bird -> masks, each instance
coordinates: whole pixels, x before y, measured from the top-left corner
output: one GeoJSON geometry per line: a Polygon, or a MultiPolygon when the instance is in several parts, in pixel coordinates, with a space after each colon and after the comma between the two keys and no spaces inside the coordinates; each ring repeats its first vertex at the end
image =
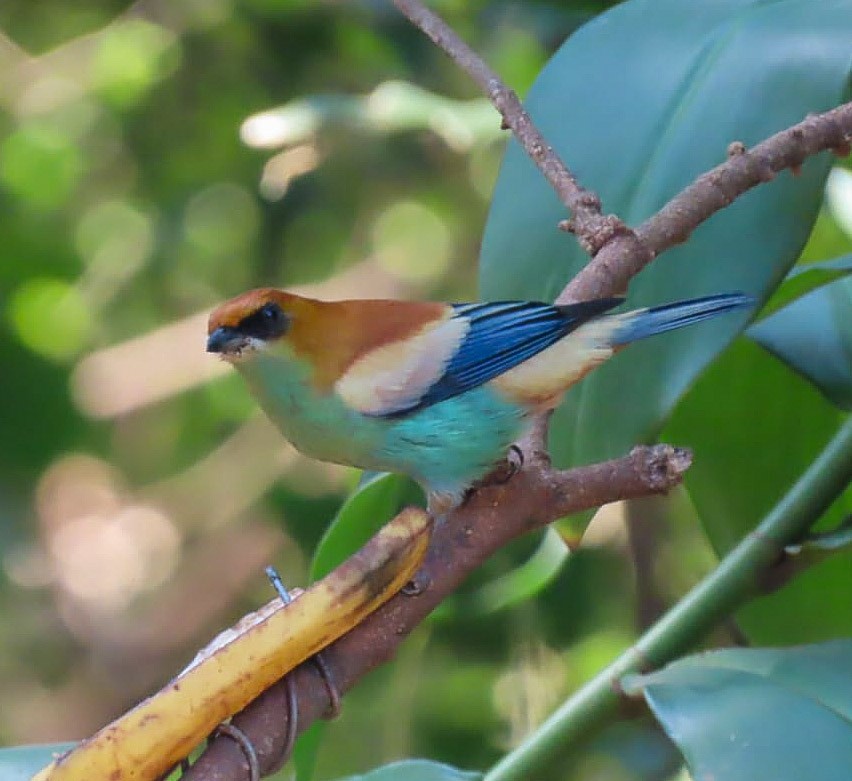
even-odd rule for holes
{"type": "Polygon", "coordinates": [[[722,294],[618,313],[611,312],[625,300],[613,297],[562,305],[531,301],[504,301],[445,304],[437,302],[385,300],[320,301],[270,287],[251,290],[218,306],[209,317],[206,350],[220,355],[242,375],[262,409],[296,449],[313,458],[363,469],[406,474],[420,484],[427,496],[427,510],[439,518],[463,502],[470,488],[494,469],[539,414],[555,409],[567,388],[631,342],[682,327],[752,305],[753,299],[741,293],[722,294]]]}

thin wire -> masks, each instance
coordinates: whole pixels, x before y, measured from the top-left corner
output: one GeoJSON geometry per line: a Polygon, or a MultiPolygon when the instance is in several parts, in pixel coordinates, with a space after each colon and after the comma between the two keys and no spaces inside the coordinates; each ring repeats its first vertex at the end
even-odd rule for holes
{"type": "Polygon", "coordinates": [[[284,585],[282,580],[276,569],[272,565],[265,567],[265,573],[271,584],[285,605],[289,604],[293,601],[293,597],[284,585]]]}
{"type": "MultiPolygon", "coordinates": [[[[288,759],[294,749],[297,735],[298,717],[298,700],[292,674],[288,674],[284,679],[287,708],[287,729],[283,746],[278,758],[272,765],[272,770],[279,770],[288,759]]],[[[267,577],[284,605],[290,604],[294,599],[284,585],[278,572],[271,566],[267,566],[265,570],[267,577]]]]}
{"type": "MultiPolygon", "coordinates": [[[[294,751],[298,728],[298,697],[292,674],[288,674],[284,679],[286,697],[287,729],[283,746],[279,756],[270,766],[269,772],[274,772],[282,767],[294,751]]],[[[248,761],[250,781],[260,781],[260,768],[256,750],[247,735],[236,726],[228,722],[224,722],[215,729],[213,734],[222,734],[237,742],[248,761]]],[[[312,659],[322,678],[329,698],[329,707],[326,713],[326,718],[334,718],[339,714],[341,707],[341,699],[331,671],[322,655],[318,653],[312,659]]],[[[294,598],[284,585],[280,576],[273,566],[266,566],[265,572],[270,582],[284,605],[292,603],[294,598]]],[[[186,758],[180,762],[181,775],[185,774],[191,766],[190,760],[186,758]]]]}
{"type": "MultiPolygon", "coordinates": [[[[323,680],[329,699],[329,706],[324,717],[334,720],[341,712],[341,698],[332,673],[322,653],[318,652],[311,659],[317,668],[323,680]]],[[[293,600],[292,596],[286,588],[277,571],[271,566],[266,566],[265,573],[284,604],[290,604],[293,600]]]]}
{"type": "Polygon", "coordinates": [[[249,770],[249,777],[250,781],[260,781],[261,777],[259,763],[256,751],[250,740],[244,732],[231,723],[223,722],[214,730],[214,734],[218,734],[225,735],[237,742],[248,762],[249,770]]]}
{"type": "Polygon", "coordinates": [[[324,683],[329,699],[329,706],[325,713],[325,718],[330,719],[334,719],[338,717],[341,711],[341,699],[340,694],[336,686],[333,675],[322,653],[319,652],[311,659],[319,671],[324,683]]]}

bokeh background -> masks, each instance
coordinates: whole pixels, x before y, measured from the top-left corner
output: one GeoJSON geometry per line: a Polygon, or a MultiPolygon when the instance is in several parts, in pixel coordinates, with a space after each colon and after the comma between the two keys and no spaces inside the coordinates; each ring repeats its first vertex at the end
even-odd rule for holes
{"type": "MultiPolygon", "coordinates": [[[[173,676],[214,633],[271,596],[262,567],[273,562],[290,585],[305,584],[312,547],[359,475],[351,470],[307,461],[286,444],[259,415],[239,380],[204,350],[205,317],[213,305],[251,286],[286,286],[322,297],[475,298],[479,242],[505,139],[497,118],[468,80],[385,2],[313,2],[306,0],[143,0],[133,3],[5,0],[0,6],[0,695],[0,745],[73,739],[89,734],[173,676]]],[[[716,561],[684,499],[665,505],[652,501],[609,509],[596,520],[587,545],[531,600],[505,606],[460,598],[406,642],[397,661],[371,676],[349,698],[320,755],[318,777],[335,777],[408,755],[428,756],[469,767],[493,762],[716,561]]],[[[521,94],[566,35],[611,3],[444,1],[433,4],[521,94]]],[[[576,770],[585,780],[667,776],[678,763],[664,739],[642,724],[610,751],[606,736],[576,770]]],[[[539,544],[529,539],[497,557],[485,575],[505,572],[539,544]]],[[[826,211],[816,228],[833,247],[850,242],[836,218],[826,211]]],[[[737,640],[733,625],[715,640],[737,640]]]]}

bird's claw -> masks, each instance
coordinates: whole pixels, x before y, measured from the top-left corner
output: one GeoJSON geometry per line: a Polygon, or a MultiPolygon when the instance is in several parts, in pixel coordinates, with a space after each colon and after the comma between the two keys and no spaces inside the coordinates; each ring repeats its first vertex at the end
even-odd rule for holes
{"type": "Polygon", "coordinates": [[[425,572],[418,572],[411,580],[402,587],[400,593],[406,596],[413,597],[418,596],[426,591],[429,587],[431,583],[431,579],[425,572]]]}
{"type": "Polygon", "coordinates": [[[506,460],[508,467],[508,475],[505,480],[508,480],[523,469],[525,462],[525,458],[524,453],[520,446],[516,444],[512,444],[509,448],[507,453],[506,460]]]}
{"type": "Polygon", "coordinates": [[[508,482],[523,469],[525,458],[523,451],[517,444],[512,444],[508,449],[505,460],[499,464],[493,473],[492,483],[502,485],[508,482]]]}

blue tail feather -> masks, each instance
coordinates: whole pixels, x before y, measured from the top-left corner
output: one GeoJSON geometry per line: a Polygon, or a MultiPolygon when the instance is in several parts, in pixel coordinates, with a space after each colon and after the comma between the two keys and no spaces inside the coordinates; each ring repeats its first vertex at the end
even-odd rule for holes
{"type": "Polygon", "coordinates": [[[622,346],[639,339],[697,323],[723,313],[754,305],[754,298],[740,293],[717,295],[684,301],[638,311],[634,317],[626,321],[623,326],[614,333],[610,344],[614,347],[622,346]]]}

